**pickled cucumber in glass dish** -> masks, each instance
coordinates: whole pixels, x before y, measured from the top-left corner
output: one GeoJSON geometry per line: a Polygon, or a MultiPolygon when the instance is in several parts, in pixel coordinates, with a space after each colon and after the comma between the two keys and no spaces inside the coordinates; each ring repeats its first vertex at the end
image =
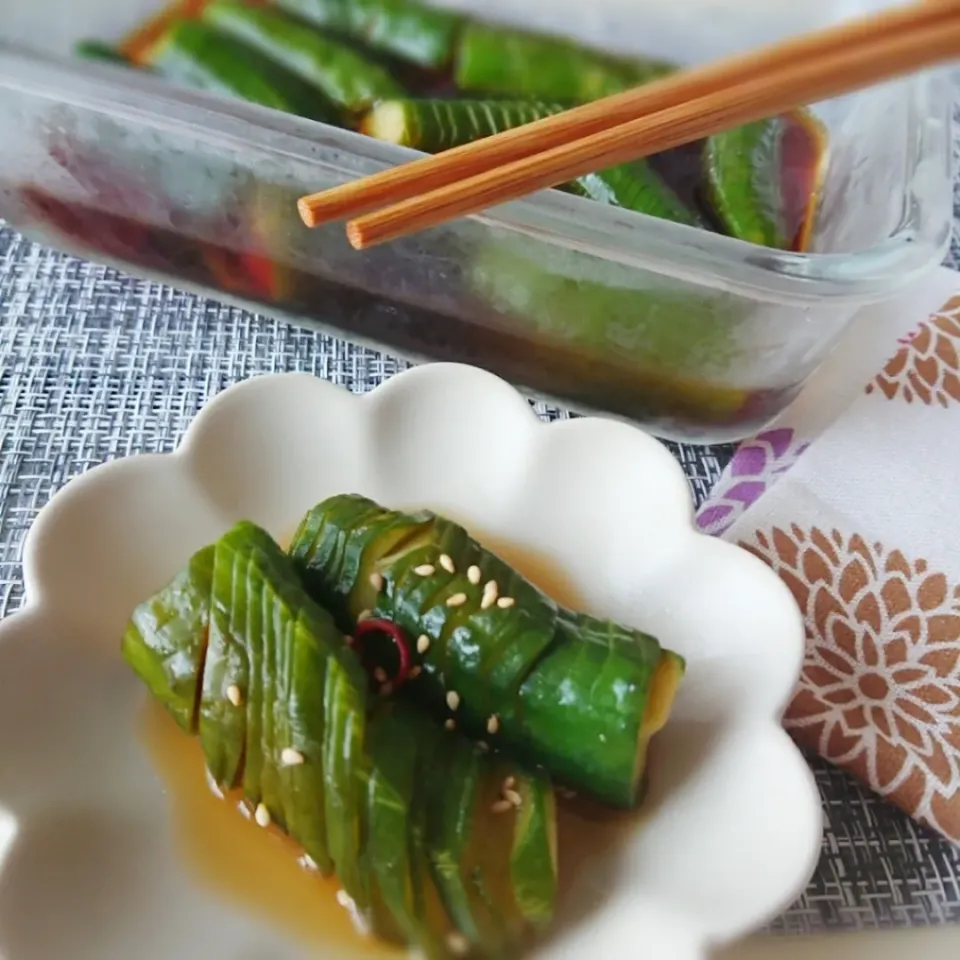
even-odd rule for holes
{"type": "MultiPolygon", "coordinates": [[[[357,131],[378,139],[431,154],[466,144],[664,76],[677,67],[660,59],[617,56],[555,34],[515,28],[413,0],[277,0],[251,3],[240,0],[191,0],[168,8],[114,47],[98,38],[81,41],[76,55],[103,63],[147,69],[166,80],[357,131]]],[[[807,248],[815,220],[828,145],[824,128],[809,111],[798,111],[726,132],[696,145],[698,169],[691,174],[687,151],[668,151],[649,162],[640,160],[590,174],[557,188],[594,202],[721,233],[758,245],[798,252],[807,248]]]]}
{"type": "Polygon", "coordinates": [[[124,144],[122,123],[96,119],[97,128],[72,131],[66,151],[61,128],[49,131],[51,158],[86,188],[81,195],[58,193],[48,185],[23,184],[24,220],[49,230],[68,248],[237,300],[244,308],[319,325],[409,359],[456,360],[478,364],[537,394],[578,410],[628,417],[674,439],[732,440],[760,429],[798,393],[814,354],[791,345],[810,325],[775,332],[750,289],[699,266],[692,282],[683,258],[716,249],[718,261],[765,266],[780,261],[768,251],[809,252],[828,222],[820,216],[830,144],[816,109],[801,109],[578,177],[537,195],[527,227],[475,218],[362,253],[351,250],[340,225],[307,233],[296,215],[297,200],[308,191],[333,186],[382,161],[393,165],[460,147],[666,76],[680,65],[657,56],[608,50],[569,35],[580,27],[567,16],[541,17],[536,29],[483,16],[478,7],[413,0],[181,0],[163,7],[133,31],[84,38],[74,49],[85,70],[128,76],[147,90],[165,85],[168,97],[221,111],[225,123],[268,130],[264,152],[226,148],[180,127],[150,143],[124,144]],[[314,141],[318,156],[347,158],[310,169],[314,141]],[[289,133],[299,145],[287,158],[280,141],[289,133]]]}

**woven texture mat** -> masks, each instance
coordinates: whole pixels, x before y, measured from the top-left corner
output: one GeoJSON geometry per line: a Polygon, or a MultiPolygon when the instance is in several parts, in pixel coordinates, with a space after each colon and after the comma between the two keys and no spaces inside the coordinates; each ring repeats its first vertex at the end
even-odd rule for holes
{"type": "MultiPolygon", "coordinates": [[[[38,510],[67,480],[104,461],[134,453],[172,451],[194,415],[209,398],[229,384],[263,372],[307,371],[359,392],[370,390],[405,364],[317,333],[301,330],[46,250],[0,227],[0,583],[0,613],[9,613],[23,602],[20,561],[23,538],[38,510]]],[[[779,930],[810,932],[839,927],[872,927],[960,922],[960,850],[915,825],[896,809],[865,793],[848,777],[817,760],[812,762],[823,798],[827,827],[819,869],[806,894],[773,925],[779,930]]],[[[729,448],[700,449],[670,445],[685,468],[696,502],[703,500],[729,456],[729,448]]],[[[564,414],[540,407],[543,417],[558,417],[564,414]]]]}

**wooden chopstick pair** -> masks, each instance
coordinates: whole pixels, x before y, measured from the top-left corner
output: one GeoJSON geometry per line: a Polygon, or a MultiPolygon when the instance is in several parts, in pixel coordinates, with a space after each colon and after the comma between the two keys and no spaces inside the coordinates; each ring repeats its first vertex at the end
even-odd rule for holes
{"type": "Polygon", "coordinates": [[[765,47],[751,53],[673,75],[518,128],[301,199],[297,207],[308,227],[347,217],[356,217],[347,224],[348,239],[357,250],[371,247],[602,169],[906,74],[960,56],[960,0],[928,0],[765,47]]]}

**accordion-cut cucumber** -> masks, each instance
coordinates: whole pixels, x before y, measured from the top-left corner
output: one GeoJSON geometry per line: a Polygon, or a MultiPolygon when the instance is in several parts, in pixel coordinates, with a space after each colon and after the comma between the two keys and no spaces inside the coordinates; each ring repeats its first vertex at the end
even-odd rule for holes
{"type": "Polygon", "coordinates": [[[121,641],[121,654],[144,683],[153,697],[164,706],[184,732],[197,733],[197,710],[206,652],[215,549],[212,544],[196,552],[184,570],[176,575],[169,584],[134,610],[121,641]]]}
{"type": "Polygon", "coordinates": [[[808,110],[796,112],[745,125],[707,139],[704,150],[705,169],[710,198],[729,233],[740,239],[778,249],[803,250],[806,246],[819,193],[827,138],[822,126],[808,110]]]}
{"type": "Polygon", "coordinates": [[[354,38],[374,49],[427,69],[440,69],[451,62],[463,19],[459,15],[410,0],[275,0],[275,5],[313,24],[354,38]]]}
{"type": "Polygon", "coordinates": [[[454,82],[464,91],[566,103],[586,102],[619,92],[669,73],[674,68],[662,62],[627,60],[596,51],[562,38],[472,22],[463,31],[457,51],[454,82]]]}
{"type": "MultiPolygon", "coordinates": [[[[531,891],[556,889],[556,860],[528,852],[545,848],[555,831],[551,804],[538,797],[550,782],[481,752],[459,733],[442,730],[425,712],[406,700],[380,700],[368,715],[366,673],[328,613],[307,595],[294,564],[264,530],[244,521],[197,555],[169,584],[135,610],[121,643],[125,658],[186,732],[199,732],[211,773],[222,787],[241,789],[261,826],[271,824],[300,843],[322,872],[336,871],[345,892],[380,937],[418,947],[427,957],[443,960],[465,955],[490,958],[510,955],[545,912],[531,891]],[[503,804],[506,768],[520,805],[503,804]],[[202,686],[199,725],[193,710],[202,686]]],[[[376,505],[358,504],[353,519],[366,524],[371,544],[402,549],[412,529],[404,518],[387,527],[373,523],[376,505]]],[[[349,551],[337,550],[334,555],[343,564],[349,551]]]]}
{"type": "Polygon", "coordinates": [[[340,114],[336,106],[314,88],[250,47],[198,21],[182,21],[175,24],[152,50],[148,64],[165,78],[182,85],[237,98],[281,111],[324,122],[339,123],[340,114]]]}
{"type": "Polygon", "coordinates": [[[414,687],[423,701],[442,716],[451,690],[458,696],[457,722],[466,732],[483,738],[491,734],[500,746],[612,804],[629,808],[638,798],[648,741],[665,721],[682,673],[682,659],[663,650],[656,639],[640,631],[565,610],[453,522],[426,512],[410,515],[385,509],[355,494],[331,497],[309,512],[294,537],[290,554],[299,565],[306,585],[332,612],[343,629],[350,629],[364,610],[397,623],[411,638],[427,637],[429,646],[422,653],[423,676],[414,687]],[[653,724],[645,718],[649,702],[665,705],[653,724]]]}
{"type": "MultiPolygon", "coordinates": [[[[529,101],[404,99],[383,101],[368,111],[361,122],[361,132],[387,142],[435,153],[478,140],[562,112],[561,105],[529,101]]],[[[643,159],[588,174],[562,187],[567,191],[605,203],[690,225],[700,223],[699,219],[687,208],[659,175],[643,159]]]]}
{"type": "Polygon", "coordinates": [[[435,153],[490,136],[562,111],[561,106],[523,100],[392,99],[376,104],[362,119],[360,127],[362,133],[387,142],[435,153]]]}
{"type": "Polygon", "coordinates": [[[313,86],[330,101],[348,111],[359,111],[379,100],[403,95],[403,88],[385,68],[350,48],[283,14],[265,7],[254,7],[237,0],[216,0],[204,9],[202,19],[210,26],[257,50],[262,54],[313,86]]]}

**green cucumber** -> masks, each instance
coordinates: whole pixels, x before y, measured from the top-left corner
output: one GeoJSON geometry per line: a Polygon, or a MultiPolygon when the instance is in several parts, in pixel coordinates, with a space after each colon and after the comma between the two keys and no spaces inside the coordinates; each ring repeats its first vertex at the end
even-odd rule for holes
{"type": "Polygon", "coordinates": [[[375,931],[387,939],[403,942],[417,942],[417,928],[409,846],[410,826],[410,810],[414,790],[420,726],[405,706],[397,701],[387,701],[368,722],[366,747],[371,766],[367,796],[365,845],[363,855],[364,869],[368,875],[375,931]],[[378,906],[381,901],[388,916],[383,918],[378,906]]]}
{"type": "MultiPolygon", "coordinates": [[[[361,122],[361,132],[387,142],[435,153],[478,140],[562,112],[561,105],[529,101],[406,99],[383,101],[369,110],[361,122]]],[[[702,225],[700,218],[687,208],[659,175],[642,159],[583,176],[561,189],[605,203],[690,225],[702,225]]]]}
{"type": "Polygon", "coordinates": [[[431,857],[431,835],[437,828],[433,821],[434,810],[431,801],[435,778],[447,775],[436,767],[434,761],[443,732],[429,723],[421,732],[416,769],[410,821],[409,847],[418,945],[428,960],[441,960],[469,955],[471,944],[468,935],[458,927],[455,916],[448,910],[431,857]]]}
{"type": "Polygon", "coordinates": [[[210,602],[210,621],[199,713],[199,735],[210,776],[221,789],[230,790],[241,786],[246,745],[246,702],[249,689],[249,656],[245,639],[247,592],[251,585],[248,581],[247,556],[236,548],[236,538],[228,535],[217,542],[210,602]]]}
{"type": "Polygon", "coordinates": [[[708,138],[704,147],[704,162],[709,196],[727,231],[739,239],[777,249],[803,249],[820,183],[820,169],[825,151],[826,135],[819,123],[807,110],[742,126],[708,138]]]}
{"type": "Polygon", "coordinates": [[[75,56],[82,59],[110,63],[127,66],[132,66],[126,57],[115,48],[105,43],[95,40],[81,40],[75,44],[73,51],[75,56]]]}
{"type": "Polygon", "coordinates": [[[537,930],[543,930],[553,919],[558,891],[558,858],[555,796],[550,781],[542,772],[526,773],[518,769],[513,773],[514,789],[521,799],[517,812],[510,861],[510,874],[515,901],[522,917],[537,930]]]}
{"type": "Polygon", "coordinates": [[[445,906],[460,932],[473,947],[490,956],[501,956],[506,946],[507,932],[481,897],[474,880],[474,872],[477,867],[477,843],[488,844],[492,838],[482,827],[490,811],[482,808],[480,786],[484,770],[491,765],[470,742],[459,736],[442,737],[431,761],[431,768],[444,773],[425,778],[427,814],[426,846],[432,873],[445,906]]]}
{"type": "Polygon", "coordinates": [[[251,6],[238,0],[216,0],[204,8],[202,19],[205,23],[240,42],[247,44],[314,87],[331,102],[349,112],[357,112],[380,100],[404,95],[403,88],[385,68],[345,45],[322,35],[316,30],[272,9],[251,6]]]}
{"type": "Polygon", "coordinates": [[[244,100],[277,110],[328,123],[340,123],[340,111],[314,88],[250,47],[197,21],[182,21],[175,24],[153,49],[150,56],[150,66],[167,79],[187,86],[244,100]]]}
{"type": "Polygon", "coordinates": [[[165,587],[134,610],[121,641],[121,651],[124,658],[145,684],[152,696],[164,706],[185,733],[197,733],[199,695],[205,661],[215,549],[212,544],[195,553],[184,570],[177,574],[165,587]]]}
{"type": "Polygon", "coordinates": [[[637,160],[583,176],[565,189],[600,202],[667,220],[692,226],[704,226],[704,222],[696,213],[685,206],[679,197],[656,171],[644,160],[637,160]]]}
{"type": "Polygon", "coordinates": [[[364,705],[365,686],[360,686],[352,671],[340,660],[331,657],[327,663],[324,697],[325,725],[322,759],[325,781],[325,811],[329,847],[342,887],[361,912],[369,907],[369,899],[361,868],[363,807],[364,803],[362,779],[358,775],[361,767],[365,724],[364,705]]]}
{"type": "Polygon", "coordinates": [[[700,294],[610,263],[584,260],[581,256],[554,250],[538,250],[526,242],[500,240],[482,245],[473,256],[470,271],[470,286],[491,308],[515,324],[519,335],[543,344],[545,352],[554,346],[568,351],[577,361],[570,375],[576,377],[581,367],[588,372],[591,359],[610,366],[620,364],[638,383],[638,392],[648,380],[652,389],[667,397],[673,394],[696,409],[709,410],[712,416],[728,415],[742,407],[747,397],[746,391],[713,385],[725,376],[738,351],[737,328],[746,318],[741,300],[716,293],[700,294]]]}
{"type": "MultiPolygon", "coordinates": [[[[508,956],[552,908],[553,862],[542,850],[555,829],[549,782],[484,754],[460,734],[444,731],[416,706],[404,700],[380,701],[368,718],[366,706],[367,677],[329,614],[308,597],[294,563],[263,529],[244,521],[192,558],[186,570],[135,611],[122,642],[124,654],[143,681],[172,711],[186,731],[196,730],[192,709],[202,673],[200,735],[212,775],[223,787],[241,787],[260,824],[264,807],[271,823],[299,843],[322,871],[336,870],[345,891],[381,937],[418,947],[429,958],[508,956]],[[512,770],[520,807],[500,811],[506,769],[512,770]],[[170,658],[183,661],[170,673],[170,658]]],[[[434,522],[397,514],[391,523],[375,523],[380,507],[356,499],[343,509],[362,527],[369,552],[388,562],[419,550],[434,522]]],[[[356,552],[345,535],[334,555],[355,585],[370,581],[368,558],[356,552]]],[[[301,526],[317,545],[331,525],[325,520],[301,526]]],[[[450,530],[443,548],[455,550],[462,536],[450,530]]]]}
{"type": "Polygon", "coordinates": [[[459,15],[410,0],[275,0],[275,5],[315,25],[355,38],[371,48],[389,54],[420,67],[436,70],[444,67],[451,62],[464,18],[459,15]]]}
{"type": "Polygon", "coordinates": [[[523,100],[518,101],[426,99],[395,99],[383,101],[372,108],[361,121],[361,132],[383,141],[434,153],[472,142],[562,111],[562,106],[523,100]]]}
{"type": "Polygon", "coordinates": [[[423,677],[415,686],[417,697],[443,717],[450,691],[458,698],[457,724],[470,735],[487,738],[488,722],[497,728],[496,743],[614,805],[629,807],[637,801],[647,741],[666,719],[680,675],[660,675],[661,663],[683,664],[645,633],[565,610],[453,522],[426,512],[412,516],[382,508],[360,496],[342,495],[323,501],[300,526],[311,536],[296,535],[290,549],[308,588],[322,580],[320,594],[342,620],[357,617],[360,606],[399,625],[412,640],[424,635],[430,644],[422,654],[423,677]],[[645,721],[645,707],[652,700],[664,701],[653,726],[645,721]],[[331,555],[328,543],[340,544],[339,563],[317,563],[318,557],[331,555]],[[488,600],[492,588],[507,606],[488,600]],[[371,582],[368,570],[379,575],[371,582]]]}
{"type": "Polygon", "coordinates": [[[461,90],[514,97],[571,103],[586,102],[613,94],[667,74],[674,68],[666,63],[619,58],[593,50],[563,38],[472,22],[462,31],[455,66],[455,83],[461,90]]]}

